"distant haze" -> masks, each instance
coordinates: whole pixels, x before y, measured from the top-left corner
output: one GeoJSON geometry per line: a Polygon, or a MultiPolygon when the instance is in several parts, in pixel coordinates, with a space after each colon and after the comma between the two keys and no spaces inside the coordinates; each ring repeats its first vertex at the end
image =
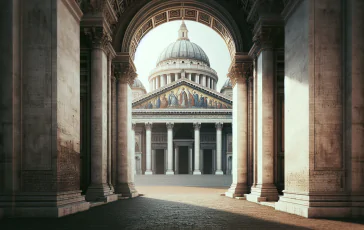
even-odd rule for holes
{"type": "MultiPolygon", "coordinates": [[[[137,69],[138,77],[142,82],[149,93],[149,86],[148,77],[152,69],[156,67],[156,63],[161,52],[171,43],[176,42],[178,35],[178,31],[182,21],[174,21],[172,22],[165,23],[153,29],[143,37],[137,49],[134,62],[137,69]]],[[[193,42],[201,47],[205,52],[209,58],[211,67],[217,72],[219,79],[217,86],[219,92],[227,78],[228,69],[230,65],[231,60],[227,45],[220,35],[209,27],[197,22],[191,21],[184,21],[189,31],[188,35],[191,42],[193,42]]]]}

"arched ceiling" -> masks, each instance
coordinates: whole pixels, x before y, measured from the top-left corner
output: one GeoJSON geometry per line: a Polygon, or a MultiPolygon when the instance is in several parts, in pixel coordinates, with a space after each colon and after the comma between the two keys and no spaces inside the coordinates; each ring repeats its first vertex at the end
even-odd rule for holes
{"type": "Polygon", "coordinates": [[[222,36],[231,52],[248,52],[252,46],[253,42],[253,36],[252,36],[254,25],[262,14],[280,13],[286,5],[290,4],[297,0],[75,0],[80,6],[84,14],[94,15],[101,11],[105,20],[109,22],[113,37],[112,41],[115,52],[129,52],[133,55],[139,42],[145,34],[157,26],[163,23],[174,20],[179,20],[183,17],[187,20],[193,20],[209,26],[222,36]]]}
{"type": "MultiPolygon", "coordinates": [[[[120,18],[116,26],[113,41],[113,46],[116,51],[129,52],[133,55],[141,39],[153,28],[169,21],[185,19],[199,22],[210,27],[220,34],[225,41],[229,49],[231,54],[238,52],[248,52],[252,43],[252,37],[251,32],[252,26],[247,24],[245,20],[246,16],[245,12],[240,5],[238,8],[237,1],[193,0],[137,0],[128,0],[129,4],[120,18]]],[[[121,0],[112,0],[116,2],[121,0]]]]}

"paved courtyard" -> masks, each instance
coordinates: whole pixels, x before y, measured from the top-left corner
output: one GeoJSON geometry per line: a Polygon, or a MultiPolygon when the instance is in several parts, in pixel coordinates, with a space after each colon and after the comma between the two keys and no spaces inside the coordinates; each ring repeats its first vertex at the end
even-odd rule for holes
{"type": "MultiPolygon", "coordinates": [[[[203,182],[215,185],[214,179],[204,176],[199,176],[200,186],[188,186],[188,176],[181,176],[182,186],[173,185],[179,177],[174,177],[173,183],[162,186],[157,184],[163,179],[166,184],[171,177],[166,178],[160,175],[159,179],[153,178],[136,178],[138,184],[137,189],[143,196],[133,199],[127,199],[92,208],[88,211],[57,219],[5,219],[0,222],[0,230],[6,230],[31,229],[38,230],[42,229],[49,230],[65,229],[69,230],[92,229],[117,229],[121,230],[130,229],[244,229],[364,229],[364,221],[328,220],[308,219],[274,210],[273,208],[241,200],[232,199],[219,195],[226,191],[227,187],[203,187],[203,182]]],[[[189,183],[196,183],[194,176],[189,183]]]]}

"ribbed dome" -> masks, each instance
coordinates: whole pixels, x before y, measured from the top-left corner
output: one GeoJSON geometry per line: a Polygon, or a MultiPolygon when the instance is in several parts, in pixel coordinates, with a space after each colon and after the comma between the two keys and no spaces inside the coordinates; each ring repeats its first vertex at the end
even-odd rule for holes
{"type": "Polygon", "coordinates": [[[210,66],[210,63],[206,53],[202,50],[203,49],[194,43],[187,40],[179,40],[171,44],[166,48],[163,51],[160,55],[158,59],[157,64],[163,61],[165,61],[171,59],[185,58],[192,59],[203,62],[210,66]]]}
{"type": "Polygon", "coordinates": [[[186,26],[183,21],[179,31],[179,36],[177,41],[171,44],[163,50],[158,59],[157,64],[161,63],[160,62],[172,59],[180,59],[178,58],[187,59],[191,59],[202,62],[210,66],[209,60],[206,54],[201,47],[194,43],[189,41],[188,35],[188,31],[186,26]]]}
{"type": "Polygon", "coordinates": [[[141,81],[137,78],[134,80],[134,81],[133,85],[130,87],[135,89],[136,88],[145,89],[145,88],[141,81]]]}

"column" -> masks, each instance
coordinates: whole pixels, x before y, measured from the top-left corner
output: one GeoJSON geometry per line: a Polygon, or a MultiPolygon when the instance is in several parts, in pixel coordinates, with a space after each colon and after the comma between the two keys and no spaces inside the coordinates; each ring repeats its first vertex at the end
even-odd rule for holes
{"type": "Polygon", "coordinates": [[[157,88],[157,83],[156,85],[157,81],[156,83],[156,77],[154,77],[153,80],[153,90],[156,90],[157,88]]]}
{"type": "Polygon", "coordinates": [[[218,175],[223,175],[222,166],[222,131],[223,123],[219,122],[215,124],[216,130],[216,170],[215,174],[218,175]]]}
{"type": "Polygon", "coordinates": [[[243,75],[250,67],[252,62],[250,57],[246,54],[237,55],[236,59],[240,62],[232,63],[228,75],[233,83],[233,121],[232,125],[233,129],[233,139],[232,143],[233,147],[232,160],[232,184],[229,189],[225,194],[226,196],[234,198],[235,197],[242,197],[248,192],[247,179],[247,107],[247,90],[246,79],[243,75]]]}
{"type": "Polygon", "coordinates": [[[107,169],[108,167],[107,174],[107,178],[109,186],[112,191],[114,191],[114,189],[112,181],[112,152],[113,154],[112,147],[112,96],[112,87],[114,76],[112,76],[112,70],[111,72],[112,63],[112,59],[115,57],[116,53],[111,51],[114,51],[112,50],[109,51],[108,60],[108,79],[107,86],[108,84],[107,95],[107,99],[108,103],[107,105],[107,109],[108,117],[107,115],[108,127],[108,134],[107,141],[108,139],[107,158],[107,169]]]}
{"type": "Polygon", "coordinates": [[[195,82],[199,84],[200,75],[196,73],[195,78],[195,82]]]}
{"type": "Polygon", "coordinates": [[[216,151],[214,148],[212,151],[212,173],[213,175],[215,171],[216,173],[216,151]]]}
{"type": "Polygon", "coordinates": [[[118,141],[117,139],[116,170],[116,176],[115,193],[117,193],[119,197],[134,197],[138,195],[134,185],[134,178],[131,164],[133,155],[134,141],[132,138],[132,105],[131,101],[132,97],[132,91],[130,87],[133,83],[136,76],[135,67],[129,61],[129,57],[125,61],[125,56],[117,55],[113,62],[115,72],[117,76],[117,135],[118,141]]]}
{"type": "Polygon", "coordinates": [[[107,57],[105,47],[100,44],[94,44],[91,53],[91,122],[91,183],[88,188],[86,194],[86,201],[92,201],[101,200],[107,202],[112,201],[117,199],[117,196],[113,194],[113,192],[108,183],[107,177],[108,171],[108,114],[108,78],[107,74],[108,68],[107,57]]]}
{"type": "Polygon", "coordinates": [[[193,157],[192,159],[193,155],[193,151],[192,146],[188,146],[188,155],[189,153],[188,158],[189,166],[188,166],[189,168],[188,173],[191,174],[193,173],[193,163],[192,165],[193,161],[193,157]]]}
{"type": "Polygon", "coordinates": [[[170,84],[171,82],[171,74],[167,74],[167,84],[170,84]]]}
{"type": "Polygon", "coordinates": [[[174,123],[168,123],[166,124],[167,128],[167,150],[168,154],[167,159],[168,164],[167,167],[166,175],[174,175],[173,166],[173,129],[174,123]]]}
{"type": "Polygon", "coordinates": [[[188,73],[188,78],[191,82],[192,80],[192,73],[188,73]]]}
{"type": "Polygon", "coordinates": [[[175,161],[175,174],[179,174],[179,146],[176,146],[175,149],[175,159],[174,157],[175,161]]]}
{"type": "Polygon", "coordinates": [[[202,78],[200,83],[201,85],[206,87],[206,76],[204,75],[202,75],[202,78]]]}
{"type": "Polygon", "coordinates": [[[167,167],[168,163],[168,153],[167,149],[164,149],[164,173],[166,173],[168,168],[168,165],[167,167]]]}
{"type": "Polygon", "coordinates": [[[267,47],[259,53],[257,64],[257,138],[257,179],[256,186],[251,189],[251,194],[247,195],[247,199],[256,202],[263,200],[272,201],[278,201],[278,193],[275,185],[274,184],[274,159],[275,155],[274,142],[275,129],[274,128],[274,102],[273,98],[275,98],[274,81],[274,63],[273,48],[267,47]]]}
{"type": "Polygon", "coordinates": [[[203,175],[204,167],[203,161],[204,155],[204,149],[200,149],[200,170],[203,175]]]}
{"type": "Polygon", "coordinates": [[[156,174],[156,150],[154,149],[153,148],[151,152],[152,166],[152,170],[153,174],[156,174]]]}
{"type": "Polygon", "coordinates": [[[136,163],[135,156],[136,158],[135,151],[135,131],[136,123],[133,122],[132,124],[131,139],[130,143],[132,151],[130,152],[132,153],[131,156],[131,162],[132,178],[133,176],[132,180],[134,181],[134,176],[136,173],[136,163]]]}
{"type": "Polygon", "coordinates": [[[194,141],[195,159],[195,165],[193,175],[201,175],[200,166],[200,131],[201,123],[193,123],[194,129],[194,141]]]}
{"type": "Polygon", "coordinates": [[[165,84],[166,82],[165,79],[166,81],[166,76],[164,74],[160,76],[161,78],[161,86],[162,88],[165,84]]]}
{"type": "Polygon", "coordinates": [[[146,133],[146,168],[145,175],[151,175],[153,174],[152,170],[151,159],[151,153],[152,149],[151,142],[151,137],[152,123],[147,122],[145,123],[146,133]]]}
{"type": "Polygon", "coordinates": [[[160,88],[160,76],[157,76],[155,77],[156,81],[156,89],[160,88]]]}
{"type": "Polygon", "coordinates": [[[206,81],[207,83],[206,85],[209,89],[210,87],[210,77],[208,76],[206,76],[206,81]]]}

